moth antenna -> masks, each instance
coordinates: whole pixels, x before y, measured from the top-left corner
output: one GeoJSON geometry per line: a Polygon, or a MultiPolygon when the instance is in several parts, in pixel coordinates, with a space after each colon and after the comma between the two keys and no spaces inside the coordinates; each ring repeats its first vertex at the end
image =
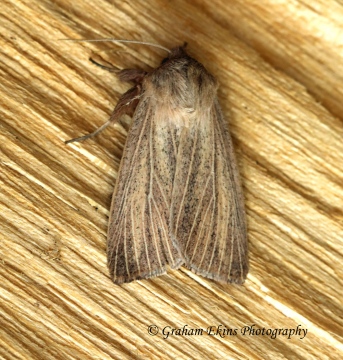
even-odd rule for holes
{"type": "Polygon", "coordinates": [[[106,38],[102,39],[59,39],[63,41],[82,42],[101,42],[108,41],[116,43],[125,43],[138,44],[150,46],[161,49],[169,53],[171,52],[169,49],[162,46],[158,44],[147,42],[131,40],[118,39],[110,38],[106,38]]]}

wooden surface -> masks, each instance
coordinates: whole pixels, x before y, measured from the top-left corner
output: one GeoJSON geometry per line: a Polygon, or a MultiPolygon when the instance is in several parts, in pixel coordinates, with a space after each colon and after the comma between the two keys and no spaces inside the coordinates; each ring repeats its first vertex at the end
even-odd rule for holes
{"type": "Polygon", "coordinates": [[[343,3],[334,0],[294,1],[161,1],[4,1],[1,8],[0,101],[1,122],[0,263],[0,359],[339,359],[343,358],[343,279],[343,175],[343,108],[343,3]],[[219,98],[225,115],[229,120],[244,186],[249,226],[250,272],[244,286],[224,285],[201,278],[184,269],[153,279],[117,286],[108,279],[105,254],[107,225],[110,201],[127,132],[128,119],[86,142],[65,146],[64,140],[91,132],[107,120],[120,94],[129,87],[87,60],[93,50],[119,68],[132,67],[146,68],[158,65],[165,54],[157,49],[136,45],[75,43],[58,41],[63,38],[100,38],[104,37],[153,41],[169,48],[187,41],[189,53],[203,63],[220,80],[219,98]],[[163,327],[182,328],[190,329],[222,326],[237,330],[237,335],[171,335],[164,340],[163,327]],[[240,329],[253,324],[259,329],[307,329],[307,335],[277,336],[242,334],[240,329]],[[149,334],[148,325],[157,325],[159,332],[155,337],[149,334]]]}

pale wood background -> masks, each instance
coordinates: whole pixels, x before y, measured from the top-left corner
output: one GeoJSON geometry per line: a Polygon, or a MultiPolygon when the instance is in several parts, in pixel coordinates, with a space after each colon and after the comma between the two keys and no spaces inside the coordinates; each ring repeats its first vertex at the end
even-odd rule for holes
{"type": "Polygon", "coordinates": [[[278,1],[231,0],[193,1],[169,0],[135,1],[62,1],[5,1],[1,3],[0,37],[1,106],[0,279],[0,358],[5,359],[337,359],[343,358],[342,330],[343,186],[343,2],[330,0],[278,1]],[[225,116],[229,119],[244,185],[249,226],[250,272],[244,286],[224,285],[201,278],[184,269],[154,279],[118,286],[109,281],[105,257],[106,235],[110,201],[127,132],[127,123],[110,128],[96,138],[83,143],[66,146],[64,140],[91,132],[107,120],[119,96],[128,87],[87,60],[93,52],[112,48],[115,52],[99,53],[119,68],[157,66],[165,53],[145,46],[62,42],[60,38],[99,38],[110,37],[152,41],[170,48],[188,41],[190,54],[203,63],[220,81],[219,97],[225,116]],[[261,328],[294,328],[298,325],[308,330],[306,338],[277,336],[274,340],[267,336],[203,336],[172,336],[164,340],[160,331],[164,326],[202,328],[220,325],[238,329],[253,324],[261,328]],[[150,336],[147,329],[153,323],[161,329],[157,336],[150,336]]]}

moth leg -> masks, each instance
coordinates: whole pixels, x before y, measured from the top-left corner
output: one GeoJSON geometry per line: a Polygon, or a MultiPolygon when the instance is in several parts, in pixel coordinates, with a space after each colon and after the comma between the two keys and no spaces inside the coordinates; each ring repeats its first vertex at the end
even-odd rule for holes
{"type": "Polygon", "coordinates": [[[91,62],[95,65],[107,71],[116,73],[121,81],[124,82],[133,82],[136,84],[141,84],[143,80],[147,73],[146,71],[138,69],[128,69],[118,70],[117,68],[109,66],[104,65],[96,61],[92,58],[90,56],[89,61],[91,62]]]}
{"type": "Polygon", "coordinates": [[[98,129],[91,133],[83,136],[65,141],[65,145],[74,142],[79,142],[87,139],[92,137],[96,135],[102,131],[111,124],[117,122],[121,116],[127,114],[131,117],[138,103],[141,94],[142,86],[138,83],[122,95],[119,100],[108,121],[98,128],[98,129]]]}
{"type": "Polygon", "coordinates": [[[147,74],[147,72],[143,70],[135,69],[124,69],[120,71],[117,74],[121,82],[133,82],[136,84],[141,84],[144,78],[147,74]]]}

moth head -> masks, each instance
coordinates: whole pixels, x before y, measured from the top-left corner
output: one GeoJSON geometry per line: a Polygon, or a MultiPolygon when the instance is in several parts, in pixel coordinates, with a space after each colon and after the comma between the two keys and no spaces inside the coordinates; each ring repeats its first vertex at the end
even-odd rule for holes
{"type": "Polygon", "coordinates": [[[167,61],[172,60],[183,57],[188,56],[186,49],[187,44],[186,42],[181,46],[175,47],[171,49],[169,54],[168,57],[164,58],[161,63],[162,64],[166,63],[167,61]]]}

